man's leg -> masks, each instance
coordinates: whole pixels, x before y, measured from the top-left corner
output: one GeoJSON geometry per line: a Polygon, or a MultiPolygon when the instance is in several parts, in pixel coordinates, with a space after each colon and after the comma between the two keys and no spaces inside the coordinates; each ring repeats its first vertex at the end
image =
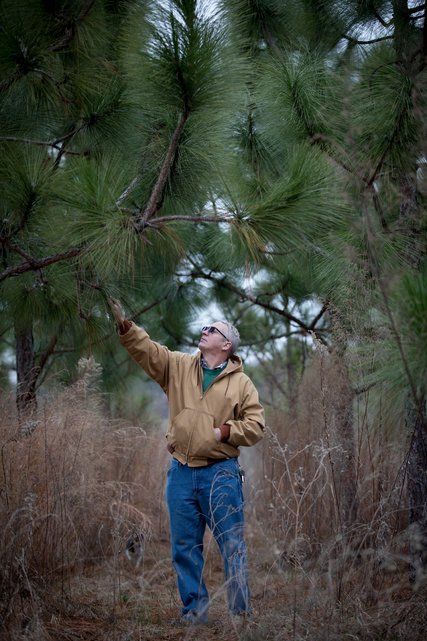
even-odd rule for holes
{"type": "Polygon", "coordinates": [[[170,519],[170,526],[172,553],[172,559],[177,575],[178,588],[183,605],[182,613],[184,617],[190,613],[203,620],[207,619],[208,593],[203,578],[203,537],[206,525],[206,521],[201,512],[200,506],[194,488],[194,481],[193,477],[195,468],[190,468],[173,459],[168,474],[166,489],[166,496],[170,519]]]}
{"type": "Polygon", "coordinates": [[[244,538],[244,520],[242,482],[240,477],[237,459],[231,459],[226,461],[214,464],[204,469],[204,490],[200,499],[207,522],[219,546],[223,558],[228,592],[228,601],[229,609],[232,614],[248,614],[250,610],[250,596],[248,582],[248,576],[247,553],[244,538]]]}

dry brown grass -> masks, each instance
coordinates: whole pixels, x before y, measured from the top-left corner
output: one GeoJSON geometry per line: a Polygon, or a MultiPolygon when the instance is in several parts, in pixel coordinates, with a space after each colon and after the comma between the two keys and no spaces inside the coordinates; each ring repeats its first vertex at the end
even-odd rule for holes
{"type": "Polygon", "coordinates": [[[1,459],[0,496],[0,604],[4,639],[12,640],[57,641],[140,641],[183,639],[267,641],[339,641],[354,639],[376,641],[424,640],[427,621],[425,587],[409,585],[404,484],[400,471],[404,452],[390,436],[385,443],[370,430],[368,409],[359,401],[353,412],[355,479],[349,478],[345,444],[340,437],[340,406],[345,382],[337,364],[318,355],[304,377],[292,417],[281,411],[270,417],[270,427],[264,443],[246,454],[247,539],[249,546],[254,615],[248,627],[239,631],[231,628],[226,616],[221,560],[208,534],[206,540],[207,557],[206,578],[212,600],[210,626],[192,630],[173,627],[170,622],[179,612],[179,601],[169,551],[167,518],[163,496],[168,454],[159,425],[131,425],[104,417],[101,400],[85,379],[42,404],[39,423],[28,437],[19,436],[11,400],[4,397],[0,435],[1,459]],[[126,558],[124,551],[128,536],[144,531],[145,553],[139,564],[126,558]],[[344,501],[348,487],[358,489],[357,516],[344,501]]]}

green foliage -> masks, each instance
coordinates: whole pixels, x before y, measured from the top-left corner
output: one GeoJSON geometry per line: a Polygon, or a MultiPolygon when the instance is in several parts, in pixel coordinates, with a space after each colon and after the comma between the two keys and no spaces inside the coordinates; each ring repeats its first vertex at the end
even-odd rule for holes
{"type": "Polygon", "coordinates": [[[143,136],[142,144],[146,150],[142,163],[141,199],[146,201],[162,163],[174,132],[181,118],[186,117],[186,124],[163,197],[163,212],[187,213],[188,209],[204,202],[207,184],[213,184],[220,165],[226,162],[226,138],[232,113],[239,95],[239,65],[233,59],[222,28],[201,14],[194,0],[173,2],[167,10],[158,4],[146,32],[135,33],[135,46],[123,60],[130,79],[129,91],[141,108],[140,130],[143,136]]]}
{"type": "Polygon", "coordinates": [[[343,125],[340,112],[343,95],[344,84],[339,74],[328,69],[324,60],[310,53],[302,53],[291,57],[270,61],[261,67],[261,77],[258,90],[259,102],[265,121],[265,129],[271,137],[272,143],[277,145],[280,139],[288,142],[306,140],[316,135],[342,137],[341,132],[343,125]]]}
{"type": "Polygon", "coordinates": [[[287,250],[297,247],[301,250],[306,245],[318,241],[333,230],[345,214],[346,209],[337,195],[334,173],[320,152],[312,148],[303,145],[294,150],[290,158],[288,166],[282,177],[261,202],[252,209],[249,225],[254,229],[256,236],[279,250],[287,250]]]}
{"type": "Polygon", "coordinates": [[[360,146],[360,153],[371,160],[373,169],[379,161],[386,161],[389,170],[408,171],[413,170],[414,156],[417,152],[418,136],[421,111],[421,103],[415,109],[414,100],[414,80],[404,69],[396,63],[394,53],[388,46],[378,47],[366,61],[361,71],[361,79],[354,92],[355,115],[354,120],[354,135],[360,146]]]}
{"type": "MultiPolygon", "coordinates": [[[[423,280],[419,267],[425,256],[425,208],[421,170],[425,154],[425,72],[422,62],[421,20],[408,18],[391,2],[223,0],[217,11],[195,0],[96,2],[0,1],[0,206],[2,254],[1,295],[5,337],[15,326],[32,327],[38,359],[54,336],[55,348],[43,376],[70,381],[81,353],[94,352],[105,368],[104,384],[114,386],[133,370],[119,355],[105,303],[107,294],[121,299],[128,313],[168,346],[189,348],[197,340],[194,317],[215,301],[219,312],[241,327],[244,352],[261,345],[274,355],[276,340],[288,339],[287,357],[298,360],[319,307],[326,299],[333,308],[353,354],[371,354],[368,360],[361,358],[356,379],[388,380],[396,398],[406,396],[411,380],[425,379],[423,327],[408,323],[403,309],[412,309],[411,318],[422,318],[423,280]],[[406,352],[414,373],[402,377],[406,352]],[[394,364],[387,374],[387,358],[394,364]]],[[[326,337],[331,318],[316,319],[316,330],[326,337]]]]}
{"type": "MultiPolygon", "coordinates": [[[[401,337],[402,347],[411,378],[420,396],[425,396],[427,392],[427,355],[425,347],[427,338],[427,268],[425,267],[421,272],[408,272],[393,290],[393,301],[397,310],[397,329],[401,337]]],[[[403,368],[401,363],[400,370],[404,377],[403,368]]]]}

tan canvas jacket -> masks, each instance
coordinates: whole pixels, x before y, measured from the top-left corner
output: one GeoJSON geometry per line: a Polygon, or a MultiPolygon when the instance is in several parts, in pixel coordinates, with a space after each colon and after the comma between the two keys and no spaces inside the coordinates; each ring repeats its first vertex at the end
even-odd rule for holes
{"type": "Polygon", "coordinates": [[[247,375],[243,374],[243,368],[240,358],[236,356],[230,357],[227,366],[203,394],[202,387],[203,376],[200,351],[193,355],[172,351],[156,342],[152,341],[146,331],[132,323],[130,329],[120,336],[120,340],[133,358],[151,378],[158,382],[168,397],[169,405],[169,424],[166,436],[169,445],[174,449],[173,456],[180,462],[194,467],[203,466],[216,460],[239,456],[239,446],[252,446],[264,436],[264,413],[259,401],[257,390],[247,375]],[[230,435],[227,442],[217,442],[213,428],[226,424],[230,425],[230,435]]]}

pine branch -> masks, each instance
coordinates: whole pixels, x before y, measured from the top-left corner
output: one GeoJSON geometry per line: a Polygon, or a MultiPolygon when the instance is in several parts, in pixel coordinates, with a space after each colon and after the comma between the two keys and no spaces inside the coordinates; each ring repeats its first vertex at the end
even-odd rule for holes
{"type": "Polygon", "coordinates": [[[18,254],[22,257],[25,258],[28,263],[32,265],[35,265],[36,261],[37,260],[32,257],[24,250],[14,243],[10,242],[11,241],[7,238],[1,238],[0,236],[0,242],[5,245],[11,250],[18,254]]]}
{"type": "Polygon", "coordinates": [[[329,305],[329,301],[326,301],[323,305],[321,309],[312,321],[309,327],[310,331],[314,331],[315,327],[319,321],[328,309],[329,305]]]}
{"type": "MultiPolygon", "coordinates": [[[[73,353],[83,351],[86,349],[90,349],[105,342],[107,340],[111,338],[116,335],[116,331],[114,331],[104,335],[96,340],[86,344],[75,347],[66,347],[55,350],[53,352],[54,355],[59,355],[67,353],[73,353]]],[[[132,314],[128,319],[134,321],[140,316],[141,316],[157,306],[167,299],[168,295],[166,294],[151,303],[138,311],[132,314]]],[[[100,289],[97,286],[96,289],[100,289]]]]}
{"type": "MultiPolygon", "coordinates": [[[[0,237],[0,242],[6,245],[11,249],[26,259],[24,262],[6,269],[0,274],[0,282],[8,278],[17,276],[26,272],[39,270],[52,264],[62,261],[71,259],[81,254],[85,248],[84,246],[76,247],[71,248],[67,251],[40,259],[33,258],[16,244],[12,244],[8,238],[0,237]]],[[[139,233],[144,234],[148,228],[152,228],[157,229],[172,221],[183,221],[195,223],[232,223],[233,216],[194,216],[176,215],[162,217],[150,223],[145,223],[143,228],[139,233]]]]}
{"type": "MultiPolygon", "coordinates": [[[[387,156],[397,136],[401,130],[401,127],[404,116],[403,110],[402,110],[396,123],[380,158],[370,177],[366,176],[363,180],[367,185],[368,188],[372,188],[375,181],[377,177],[385,162],[387,156]]],[[[409,95],[412,93],[413,83],[411,83],[409,95]]]]}
{"type": "Polygon", "coordinates": [[[121,205],[130,194],[136,188],[139,183],[141,179],[140,176],[136,176],[129,185],[122,193],[116,201],[116,206],[120,208],[121,205]]]}
{"type": "Polygon", "coordinates": [[[161,227],[170,222],[177,221],[189,222],[198,223],[227,223],[231,224],[234,220],[234,216],[231,214],[220,216],[211,216],[201,215],[197,216],[185,215],[173,215],[156,218],[150,223],[148,225],[155,228],[161,227]]]}
{"type": "Polygon", "coordinates": [[[12,136],[0,136],[0,142],[13,142],[25,144],[31,144],[39,146],[55,146],[53,142],[49,141],[36,140],[32,139],[28,139],[20,138],[12,136]]]}
{"type": "Polygon", "coordinates": [[[388,36],[384,36],[372,39],[373,40],[358,40],[358,39],[343,33],[342,37],[347,40],[351,43],[357,45],[366,45],[373,44],[375,43],[393,39],[392,35],[388,36]]]}
{"type": "Polygon", "coordinates": [[[373,14],[377,19],[383,27],[388,28],[391,26],[391,22],[387,23],[381,15],[375,10],[374,9],[373,14]]]}
{"type": "Polygon", "coordinates": [[[189,110],[186,108],[181,116],[171,140],[161,169],[145,210],[142,214],[136,221],[134,226],[137,233],[141,233],[152,217],[157,213],[163,192],[171,170],[179,145],[180,139],[189,116],[189,110]]]}
{"type": "Polygon", "coordinates": [[[425,11],[427,7],[427,3],[424,3],[424,4],[410,8],[408,6],[408,13],[410,14],[418,12],[425,11]]]}
{"type": "Polygon", "coordinates": [[[343,148],[339,146],[337,142],[332,140],[328,137],[323,134],[318,133],[311,136],[310,143],[314,145],[319,145],[322,150],[339,166],[349,173],[355,176],[363,182],[367,182],[366,178],[360,175],[347,164],[347,162],[333,153],[333,148],[340,152],[344,156],[348,155],[343,148]],[[330,149],[325,148],[326,144],[330,149]]]}
{"type": "Polygon", "coordinates": [[[322,343],[326,344],[326,342],[317,329],[316,330],[314,321],[309,325],[308,325],[285,309],[276,306],[262,301],[257,297],[250,294],[240,289],[226,280],[226,278],[219,278],[212,275],[212,273],[206,273],[202,271],[193,271],[190,275],[194,278],[199,278],[209,280],[237,295],[241,301],[246,301],[245,300],[285,318],[299,327],[300,327],[304,334],[313,333],[322,343]]]}
{"type": "MultiPolygon", "coordinates": [[[[50,147],[60,152],[62,151],[62,147],[58,145],[57,141],[45,141],[30,139],[19,138],[11,136],[0,137],[0,142],[12,142],[24,144],[29,144],[33,145],[46,147],[50,147]]],[[[79,156],[88,156],[88,152],[86,151],[81,152],[66,150],[66,155],[79,156]]]]}
{"type": "Polygon", "coordinates": [[[419,415],[423,414],[423,406],[422,401],[418,394],[417,387],[409,366],[408,359],[404,349],[401,337],[398,330],[390,303],[388,291],[380,270],[380,267],[373,248],[371,239],[375,237],[375,233],[372,224],[367,204],[365,203],[363,207],[366,224],[368,233],[367,232],[368,253],[370,266],[372,273],[378,284],[385,311],[389,321],[389,326],[397,347],[413,399],[419,415]]]}
{"type": "Polygon", "coordinates": [[[56,52],[61,51],[67,48],[69,44],[75,36],[76,26],[85,19],[90,12],[94,5],[96,0],[86,0],[79,14],[75,20],[71,20],[64,25],[65,29],[65,33],[62,39],[54,45],[47,50],[51,52],[56,52]]]}
{"type": "Polygon", "coordinates": [[[14,277],[27,272],[41,269],[55,263],[73,258],[79,255],[84,251],[84,247],[74,247],[64,252],[41,259],[34,259],[28,260],[15,266],[12,266],[4,270],[0,275],[0,282],[10,277],[14,277]]]}
{"type": "Polygon", "coordinates": [[[426,66],[427,60],[427,15],[425,15],[424,20],[422,32],[422,42],[420,54],[420,62],[418,72],[422,72],[426,66]]]}
{"type": "Polygon", "coordinates": [[[40,376],[50,356],[54,354],[54,349],[58,339],[58,335],[53,335],[50,340],[48,345],[45,351],[41,353],[38,365],[34,368],[33,373],[34,386],[38,389],[42,383],[40,376]]]}

